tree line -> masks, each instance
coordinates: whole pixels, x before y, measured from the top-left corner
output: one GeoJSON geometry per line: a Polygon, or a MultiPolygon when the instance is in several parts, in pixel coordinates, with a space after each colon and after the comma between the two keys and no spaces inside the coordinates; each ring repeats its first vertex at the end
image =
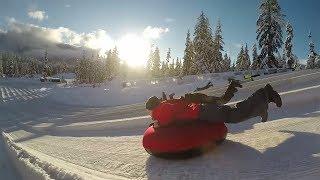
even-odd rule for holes
{"type": "Polygon", "coordinates": [[[44,57],[44,59],[34,58],[36,57],[22,56],[18,55],[14,53],[8,52],[0,52],[0,76],[5,75],[9,77],[33,76],[37,74],[41,74],[45,76],[50,76],[56,74],[70,72],[74,71],[73,70],[73,66],[68,65],[68,63],[60,61],[52,61],[48,62],[47,56],[44,57]]]}

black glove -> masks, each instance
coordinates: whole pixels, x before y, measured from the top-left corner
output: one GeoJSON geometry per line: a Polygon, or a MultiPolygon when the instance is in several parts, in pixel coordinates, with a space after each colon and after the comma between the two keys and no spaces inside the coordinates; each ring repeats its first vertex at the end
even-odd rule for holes
{"type": "Polygon", "coordinates": [[[169,95],[169,97],[171,100],[175,98],[174,97],[175,93],[173,93],[169,95]]]}
{"type": "Polygon", "coordinates": [[[162,101],[167,100],[167,97],[165,92],[162,92],[162,101]]]}

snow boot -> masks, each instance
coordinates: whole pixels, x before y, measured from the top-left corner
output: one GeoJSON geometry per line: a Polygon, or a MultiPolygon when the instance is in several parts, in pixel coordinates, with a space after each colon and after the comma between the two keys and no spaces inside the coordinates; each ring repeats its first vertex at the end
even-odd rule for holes
{"type": "Polygon", "coordinates": [[[232,78],[229,78],[228,80],[230,85],[234,87],[237,87],[242,88],[242,86],[240,82],[240,80],[236,80],[232,78]]]}
{"type": "Polygon", "coordinates": [[[266,93],[268,97],[268,102],[272,102],[276,104],[277,107],[281,107],[282,105],[282,101],[280,96],[279,93],[276,92],[270,84],[267,84],[264,89],[265,89],[266,93]]]}
{"type": "Polygon", "coordinates": [[[229,80],[230,83],[226,91],[221,98],[221,102],[218,104],[225,104],[231,100],[234,96],[234,94],[239,90],[236,88],[242,88],[242,85],[241,85],[239,80],[236,80],[233,79],[229,80]]]}
{"type": "Polygon", "coordinates": [[[242,85],[241,85],[239,80],[229,79],[229,85],[225,93],[220,97],[210,96],[200,93],[189,93],[185,94],[185,98],[184,99],[190,102],[203,103],[215,104],[219,104],[220,105],[225,104],[231,100],[234,95],[238,90],[237,88],[242,88],[242,85]]]}
{"type": "Polygon", "coordinates": [[[204,87],[200,87],[196,88],[197,89],[193,91],[195,92],[202,91],[207,89],[213,86],[212,82],[208,82],[204,87]]]}
{"type": "Polygon", "coordinates": [[[245,100],[236,104],[236,106],[239,112],[241,117],[246,119],[258,116],[260,116],[262,122],[266,122],[268,119],[268,104],[271,102],[275,103],[278,107],[282,107],[282,101],[280,96],[277,92],[273,90],[272,86],[268,83],[265,87],[258,90],[245,100]]]}

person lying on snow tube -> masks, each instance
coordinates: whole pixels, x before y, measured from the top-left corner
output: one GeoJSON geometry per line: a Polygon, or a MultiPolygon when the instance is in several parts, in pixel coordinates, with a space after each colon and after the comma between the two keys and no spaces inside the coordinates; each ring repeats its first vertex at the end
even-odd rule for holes
{"type": "Polygon", "coordinates": [[[214,123],[216,122],[233,123],[239,123],[254,117],[261,116],[262,122],[266,122],[268,117],[268,104],[272,102],[275,103],[278,107],[282,107],[282,101],[280,96],[276,90],[269,84],[253,93],[249,98],[238,103],[233,107],[225,105],[234,95],[237,91],[236,87],[241,87],[234,81],[232,81],[224,95],[221,97],[208,96],[200,93],[187,94],[179,99],[174,99],[166,100],[160,99],[155,96],[149,98],[146,104],[146,109],[150,110],[152,119],[157,122],[159,126],[167,126],[173,123],[179,123],[179,122],[196,120],[207,121],[214,123]]]}
{"type": "Polygon", "coordinates": [[[173,95],[171,95],[170,100],[166,100],[166,96],[160,99],[155,96],[149,98],[146,104],[146,109],[151,110],[151,116],[154,121],[154,128],[163,127],[167,127],[171,125],[193,121],[205,121],[211,123],[239,123],[254,117],[261,116],[262,122],[266,122],[268,118],[268,104],[271,102],[275,103],[278,107],[282,107],[282,101],[280,95],[273,88],[270,84],[269,84],[253,93],[250,97],[245,100],[238,103],[233,107],[223,105],[228,102],[233,97],[235,92],[237,92],[237,87],[242,87],[239,82],[232,80],[223,96],[219,97],[209,96],[199,93],[191,94],[187,94],[179,99],[173,99],[173,95]]]}

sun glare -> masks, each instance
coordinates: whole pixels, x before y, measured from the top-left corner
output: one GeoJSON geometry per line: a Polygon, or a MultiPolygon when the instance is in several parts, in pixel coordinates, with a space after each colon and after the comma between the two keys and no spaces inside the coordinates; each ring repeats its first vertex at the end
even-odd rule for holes
{"type": "Polygon", "coordinates": [[[127,34],[121,38],[117,44],[117,46],[119,50],[119,56],[122,60],[126,61],[128,65],[134,67],[141,66],[145,66],[147,62],[148,57],[150,50],[150,43],[146,40],[139,36],[134,34],[127,34]]]}

